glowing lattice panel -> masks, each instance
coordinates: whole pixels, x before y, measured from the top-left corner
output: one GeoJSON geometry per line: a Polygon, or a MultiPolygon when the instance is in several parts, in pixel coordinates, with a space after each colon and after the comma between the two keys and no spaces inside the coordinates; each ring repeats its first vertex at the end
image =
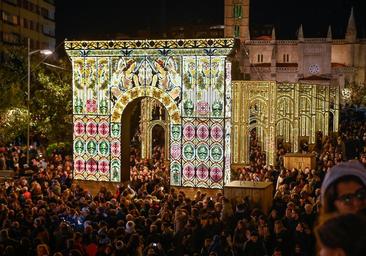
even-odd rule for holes
{"type": "MultiPolygon", "coordinates": [[[[230,159],[230,152],[226,155],[225,140],[225,136],[230,136],[230,131],[227,135],[227,128],[224,124],[226,119],[229,120],[231,116],[231,90],[228,89],[230,96],[227,96],[225,89],[225,58],[217,56],[185,56],[183,59],[183,89],[182,122],[183,135],[182,146],[183,153],[182,164],[183,169],[182,178],[182,186],[214,188],[222,188],[224,179],[225,165],[225,159],[230,159]],[[226,98],[226,96],[230,100],[229,104],[226,98]],[[224,115],[225,111],[230,114],[224,115]]],[[[229,139],[226,143],[230,143],[229,139]]]]}
{"type": "Polygon", "coordinates": [[[152,97],[164,105],[169,115],[170,125],[170,185],[181,186],[215,188],[222,188],[230,162],[230,137],[228,122],[231,117],[231,79],[227,77],[232,68],[227,62],[226,57],[232,50],[235,40],[227,39],[147,40],[113,41],[78,41],[65,43],[66,50],[72,60],[73,70],[74,153],[74,175],[75,179],[119,182],[124,175],[121,175],[122,143],[129,143],[121,141],[123,128],[121,117],[127,105],[135,99],[143,97],[152,97]]]}
{"type": "Polygon", "coordinates": [[[109,121],[107,117],[98,116],[74,115],[74,141],[73,145],[74,149],[74,178],[77,179],[87,180],[106,181],[110,181],[110,170],[109,166],[110,162],[110,142],[108,138],[109,132],[109,121]]]}

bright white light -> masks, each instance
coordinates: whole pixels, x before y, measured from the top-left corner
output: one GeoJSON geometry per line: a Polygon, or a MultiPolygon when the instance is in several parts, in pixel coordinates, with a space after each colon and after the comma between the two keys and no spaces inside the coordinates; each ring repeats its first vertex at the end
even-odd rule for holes
{"type": "Polygon", "coordinates": [[[52,53],[52,51],[48,49],[43,49],[45,50],[41,50],[40,53],[43,55],[51,55],[52,53]]]}
{"type": "Polygon", "coordinates": [[[343,97],[345,100],[349,100],[351,97],[351,89],[347,88],[343,88],[341,92],[343,97]]]}

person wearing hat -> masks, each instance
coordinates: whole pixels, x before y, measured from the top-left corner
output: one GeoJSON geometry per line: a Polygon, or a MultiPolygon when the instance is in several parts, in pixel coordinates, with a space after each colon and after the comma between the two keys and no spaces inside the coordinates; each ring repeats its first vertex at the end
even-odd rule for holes
{"type": "Polygon", "coordinates": [[[321,187],[321,194],[320,196],[322,208],[321,213],[320,220],[325,220],[330,216],[336,213],[342,214],[353,213],[357,213],[366,207],[366,170],[362,164],[359,161],[354,160],[346,162],[343,162],[331,168],[326,174],[321,187]]]}
{"type": "Polygon", "coordinates": [[[127,222],[126,225],[125,232],[129,234],[135,233],[136,232],[135,229],[135,225],[134,221],[131,221],[131,220],[127,222]]]}

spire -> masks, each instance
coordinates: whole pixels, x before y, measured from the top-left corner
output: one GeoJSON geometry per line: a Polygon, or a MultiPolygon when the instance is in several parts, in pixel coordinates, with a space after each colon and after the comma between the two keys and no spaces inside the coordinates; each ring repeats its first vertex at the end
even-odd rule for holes
{"type": "Polygon", "coordinates": [[[273,41],[277,40],[276,39],[275,27],[273,26],[271,40],[273,41]]]}
{"type": "Polygon", "coordinates": [[[300,41],[304,41],[303,27],[301,23],[298,31],[298,40],[300,41]]]}
{"type": "Polygon", "coordinates": [[[348,21],[348,25],[347,29],[351,28],[355,28],[355,24],[354,11],[353,7],[351,7],[351,11],[350,16],[348,21]]]}
{"type": "Polygon", "coordinates": [[[347,41],[354,41],[356,40],[357,32],[355,20],[354,15],[354,11],[352,6],[350,16],[348,22],[346,33],[346,35],[345,36],[347,41]]]}
{"type": "Polygon", "coordinates": [[[331,41],[332,39],[332,32],[331,25],[329,25],[327,35],[327,41],[331,41]]]}

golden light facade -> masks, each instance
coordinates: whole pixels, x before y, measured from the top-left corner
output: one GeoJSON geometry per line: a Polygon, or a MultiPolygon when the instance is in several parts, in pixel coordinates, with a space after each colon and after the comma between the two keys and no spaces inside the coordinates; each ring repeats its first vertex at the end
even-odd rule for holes
{"type": "Polygon", "coordinates": [[[280,138],[291,146],[291,152],[299,152],[299,145],[300,141],[306,141],[310,144],[314,144],[316,139],[317,132],[321,132],[324,136],[328,136],[332,132],[338,132],[339,112],[339,87],[326,85],[293,83],[277,83],[273,81],[233,81],[233,105],[232,128],[232,166],[238,166],[247,165],[249,162],[249,134],[252,129],[257,129],[259,140],[262,144],[264,152],[266,152],[266,163],[270,165],[275,165],[277,139],[280,138]]]}

